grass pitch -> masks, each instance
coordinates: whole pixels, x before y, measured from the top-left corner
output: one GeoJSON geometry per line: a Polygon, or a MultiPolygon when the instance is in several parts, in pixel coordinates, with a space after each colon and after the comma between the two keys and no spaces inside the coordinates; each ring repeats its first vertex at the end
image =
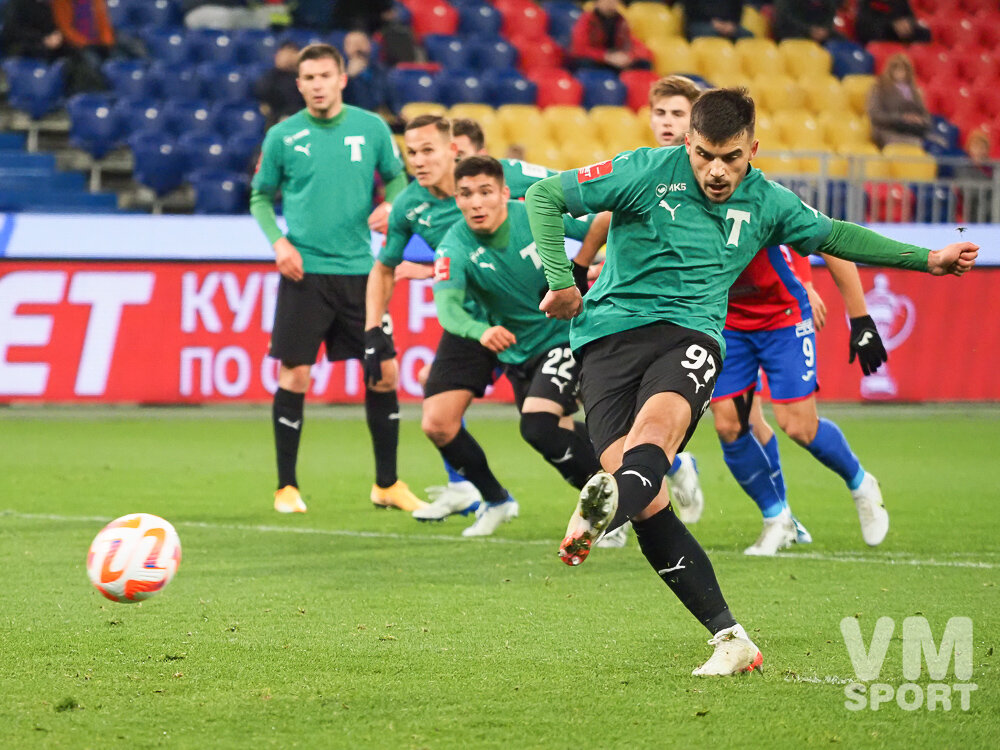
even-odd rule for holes
{"type": "MultiPolygon", "coordinates": [[[[0,747],[608,748],[865,746],[869,747],[993,747],[1000,724],[998,668],[1000,537],[997,407],[824,409],[841,425],[866,468],[880,478],[892,520],[890,534],[881,548],[864,547],[850,495],[838,478],[784,438],[782,455],[793,507],[816,541],[773,559],[746,559],[740,552],[759,534],[759,514],[727,473],[707,419],[693,441],[708,505],[694,533],[709,551],[732,610],[763,651],[765,674],[728,679],[694,679],[689,672],[711,654],[707,635],[648,567],[632,539],[624,550],[596,550],[581,568],[570,569],[555,557],[576,494],[519,439],[510,409],[473,409],[469,422],[497,473],[521,503],[521,517],[488,539],[462,540],[463,518],[426,526],[399,512],[374,510],[367,498],[371,477],[370,446],[358,409],[307,407],[299,475],[309,514],[281,517],[272,511],[273,463],[268,410],[7,409],[0,412],[0,560],[4,609],[0,618],[0,747]],[[893,617],[897,627],[878,681],[902,685],[901,620],[923,614],[938,640],[949,617],[968,616],[975,625],[971,707],[903,710],[894,700],[874,710],[848,711],[844,690],[855,674],[838,623],[856,615],[867,647],[878,617],[893,617]],[[184,554],[177,578],[161,595],[139,606],[110,603],[87,583],[84,558],[90,541],[107,520],[138,510],[162,515],[176,525],[184,554]]],[[[400,473],[415,489],[443,481],[438,458],[410,412],[402,425],[400,473]]]]}

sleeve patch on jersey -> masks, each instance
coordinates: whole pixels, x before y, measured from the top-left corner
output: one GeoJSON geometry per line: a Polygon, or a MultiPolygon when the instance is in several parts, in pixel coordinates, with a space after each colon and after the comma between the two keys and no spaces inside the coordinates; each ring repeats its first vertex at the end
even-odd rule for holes
{"type": "Polygon", "coordinates": [[[450,257],[438,257],[434,263],[434,279],[437,281],[447,281],[450,277],[450,257]]]}
{"type": "Polygon", "coordinates": [[[613,169],[612,159],[602,162],[577,169],[577,177],[579,184],[602,177],[612,173],[613,169]]]}

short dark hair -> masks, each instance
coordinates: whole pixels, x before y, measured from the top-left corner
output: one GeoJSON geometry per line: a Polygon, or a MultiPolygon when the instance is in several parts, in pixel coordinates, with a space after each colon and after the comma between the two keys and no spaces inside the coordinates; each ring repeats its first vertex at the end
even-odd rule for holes
{"type": "Polygon", "coordinates": [[[334,60],[340,72],[345,71],[344,61],[342,55],[336,48],[331,45],[323,43],[315,43],[308,45],[300,51],[297,62],[297,66],[301,66],[304,61],[328,58],[334,60]]]}
{"type": "Polygon", "coordinates": [[[454,175],[456,183],[463,178],[485,175],[496,180],[502,187],[505,183],[503,168],[500,162],[491,156],[481,155],[474,155],[461,160],[456,165],[454,175]]]}
{"type": "Polygon", "coordinates": [[[692,107],[691,118],[691,129],[712,143],[723,144],[745,131],[753,138],[755,127],[755,104],[745,87],[715,89],[702,93],[692,107]]]}
{"type": "Polygon", "coordinates": [[[413,118],[405,124],[404,132],[432,125],[446,140],[450,140],[452,136],[452,123],[446,118],[438,115],[428,114],[424,114],[413,118]]]}
{"type": "Polygon", "coordinates": [[[468,118],[458,118],[452,120],[452,137],[467,136],[477,152],[485,147],[485,136],[479,123],[472,119],[468,118]]]}

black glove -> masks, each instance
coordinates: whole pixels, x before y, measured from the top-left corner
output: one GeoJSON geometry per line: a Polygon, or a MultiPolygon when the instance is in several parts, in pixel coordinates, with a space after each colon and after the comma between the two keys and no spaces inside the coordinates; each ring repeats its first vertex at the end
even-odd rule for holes
{"type": "Polygon", "coordinates": [[[575,284],[580,292],[582,296],[586,295],[590,287],[588,277],[589,267],[580,264],[572,260],[572,272],[575,284]]]}
{"type": "Polygon", "coordinates": [[[382,380],[382,374],[381,365],[382,361],[393,357],[395,353],[392,337],[380,325],[364,331],[364,347],[363,366],[364,378],[366,385],[371,386],[382,380]]]}
{"type": "Polygon", "coordinates": [[[849,363],[853,363],[857,356],[864,375],[869,375],[877,370],[888,358],[883,342],[871,317],[867,315],[850,319],[849,363]]]}

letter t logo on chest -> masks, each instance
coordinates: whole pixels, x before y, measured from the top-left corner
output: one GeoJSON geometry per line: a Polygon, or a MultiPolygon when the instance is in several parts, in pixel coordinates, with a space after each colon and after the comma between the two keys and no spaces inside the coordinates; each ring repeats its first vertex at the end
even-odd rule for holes
{"type": "Polygon", "coordinates": [[[365,145],[366,141],[365,136],[348,136],[344,138],[344,144],[350,147],[351,151],[351,156],[350,160],[353,162],[360,162],[362,158],[361,146],[365,145]]]}
{"type": "Polygon", "coordinates": [[[727,241],[726,246],[738,246],[741,228],[744,222],[749,224],[751,217],[749,212],[733,209],[728,209],[726,217],[727,221],[731,219],[734,221],[727,241]]]}

